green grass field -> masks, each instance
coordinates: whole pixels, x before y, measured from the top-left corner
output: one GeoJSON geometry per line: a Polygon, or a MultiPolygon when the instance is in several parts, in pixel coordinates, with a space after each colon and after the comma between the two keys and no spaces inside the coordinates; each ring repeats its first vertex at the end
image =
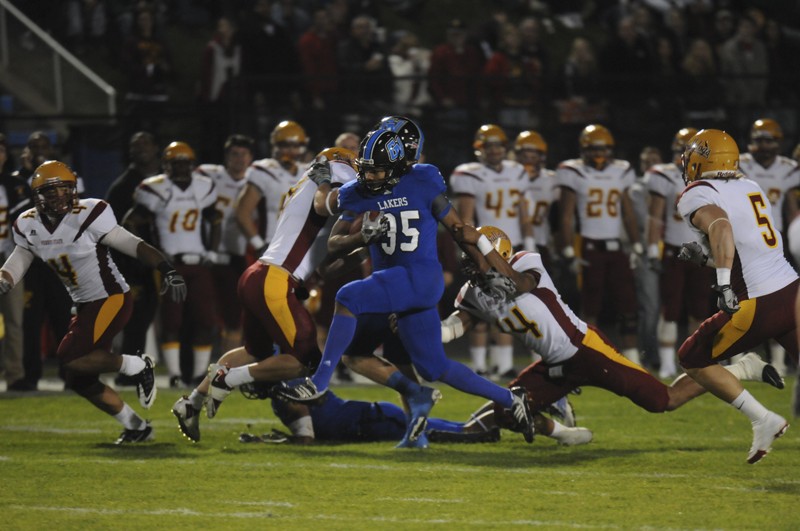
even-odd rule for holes
{"type": "MultiPolygon", "coordinates": [[[[392,443],[317,445],[311,447],[238,443],[240,432],[262,433],[278,427],[267,402],[246,400],[237,393],[231,396],[213,421],[202,418],[202,441],[195,445],[183,439],[169,410],[179,392],[163,389],[148,416],[156,427],[156,442],[117,448],[112,443],[120,431],[118,424],[70,393],[0,399],[0,461],[2,529],[410,529],[414,528],[671,529],[797,529],[800,525],[800,431],[795,427],[776,443],[774,451],[755,467],[744,462],[752,439],[747,418],[712,397],[704,396],[672,414],[652,415],[607,392],[589,388],[573,399],[579,423],[594,430],[594,442],[582,447],[561,447],[541,435],[529,446],[518,433],[504,432],[500,443],[476,445],[439,444],[427,450],[395,450],[392,443]]],[[[445,398],[434,409],[435,416],[463,420],[484,401],[441,386],[445,398]]],[[[789,390],[780,391],[753,383],[747,387],[770,408],[789,416],[789,390]]],[[[391,392],[381,387],[338,387],[341,397],[366,400],[393,399],[391,392]]],[[[124,392],[125,399],[139,410],[134,392],[124,392]]]]}

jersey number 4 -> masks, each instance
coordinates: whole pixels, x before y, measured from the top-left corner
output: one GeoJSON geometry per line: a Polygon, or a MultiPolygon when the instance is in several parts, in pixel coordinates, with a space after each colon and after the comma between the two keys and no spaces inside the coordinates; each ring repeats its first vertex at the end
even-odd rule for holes
{"type": "Polygon", "coordinates": [[[47,260],[48,264],[62,279],[65,283],[73,286],[77,286],[77,274],[69,259],[68,254],[61,254],[56,258],[47,260]]]}

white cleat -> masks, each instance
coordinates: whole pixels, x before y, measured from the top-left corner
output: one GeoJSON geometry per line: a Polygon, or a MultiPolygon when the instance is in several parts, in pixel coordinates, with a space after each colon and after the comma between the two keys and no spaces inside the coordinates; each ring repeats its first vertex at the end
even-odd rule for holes
{"type": "Polygon", "coordinates": [[[563,429],[557,436],[551,436],[557,441],[559,445],[568,446],[573,446],[586,444],[592,441],[593,437],[593,432],[585,427],[571,427],[563,429]]]}
{"type": "Polygon", "coordinates": [[[770,451],[773,441],[783,435],[789,426],[788,422],[782,417],[773,412],[769,412],[758,421],[752,422],[753,432],[753,443],[749,452],[747,462],[750,464],[754,464],[759,461],[770,451]]]}
{"type": "Polygon", "coordinates": [[[173,414],[177,419],[179,423],[179,428],[182,434],[193,442],[198,442],[200,439],[200,431],[199,424],[200,410],[194,408],[191,402],[186,395],[176,401],[171,410],[173,414]]]}

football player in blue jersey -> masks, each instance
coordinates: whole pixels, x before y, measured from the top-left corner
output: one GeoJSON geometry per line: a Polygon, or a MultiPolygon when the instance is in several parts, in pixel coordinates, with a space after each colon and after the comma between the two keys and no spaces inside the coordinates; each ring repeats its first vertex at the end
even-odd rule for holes
{"type": "MultiPolygon", "coordinates": [[[[532,442],[534,433],[531,414],[522,390],[503,388],[477,375],[464,365],[446,358],[441,341],[441,333],[436,306],[443,292],[442,270],[437,256],[436,235],[439,221],[444,224],[499,296],[509,296],[532,287],[535,280],[514,272],[493,248],[490,242],[472,227],[463,224],[445,195],[446,185],[440,172],[433,165],[408,163],[416,154],[408,155],[402,138],[393,131],[384,129],[370,132],[362,141],[357,162],[358,178],[338,189],[338,205],[343,213],[333,228],[328,243],[329,253],[341,253],[363,244],[369,245],[374,271],[368,278],[347,284],[337,292],[335,313],[320,365],[312,377],[289,381],[277,390],[279,395],[289,400],[306,401],[318,399],[327,388],[336,365],[355,334],[357,317],[366,314],[397,314],[399,335],[419,374],[428,381],[442,381],[460,390],[494,400],[508,408],[524,427],[525,440],[532,442]],[[351,227],[358,219],[362,229],[351,234],[351,227]]],[[[420,397],[416,403],[410,401],[411,417],[403,442],[412,447],[424,432],[428,413],[441,395],[435,390],[426,397],[420,397]]],[[[417,385],[400,374],[392,377],[417,385]]]]}

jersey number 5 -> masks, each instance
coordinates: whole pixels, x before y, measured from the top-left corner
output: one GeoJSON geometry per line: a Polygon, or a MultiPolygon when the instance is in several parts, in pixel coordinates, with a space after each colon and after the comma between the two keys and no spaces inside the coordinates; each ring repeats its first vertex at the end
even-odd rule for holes
{"type": "Polygon", "coordinates": [[[774,248],[777,244],[777,239],[775,231],[772,226],[769,217],[767,217],[763,211],[766,207],[766,202],[761,193],[747,194],[753,209],[758,226],[764,228],[761,234],[763,239],[769,248],[774,248]]]}

